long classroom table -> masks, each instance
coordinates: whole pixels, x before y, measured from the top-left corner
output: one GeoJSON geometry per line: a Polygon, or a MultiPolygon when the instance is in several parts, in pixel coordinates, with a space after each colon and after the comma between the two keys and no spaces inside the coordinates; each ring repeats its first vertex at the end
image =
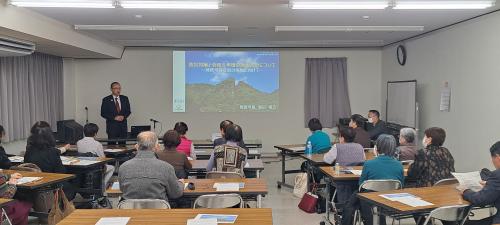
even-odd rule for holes
{"type": "Polygon", "coordinates": [[[77,210],[61,221],[58,225],[95,225],[99,219],[103,217],[131,217],[127,225],[161,225],[165,224],[174,225],[186,225],[188,219],[193,219],[199,214],[221,214],[238,215],[234,225],[272,225],[272,209],[238,208],[232,208],[228,209],[154,209],[114,210],[105,209],[93,210],[77,210]]]}
{"type": "MultiPolygon", "coordinates": [[[[256,200],[259,208],[261,207],[261,198],[266,195],[267,195],[268,191],[267,184],[265,179],[259,178],[244,178],[242,179],[186,179],[184,183],[188,183],[192,182],[195,186],[195,190],[184,189],[183,199],[184,198],[194,201],[198,197],[202,195],[213,194],[222,194],[235,193],[241,195],[245,199],[249,199],[256,200]],[[231,191],[227,192],[219,192],[212,186],[216,183],[244,183],[244,188],[240,188],[240,190],[235,192],[231,191]]],[[[106,191],[109,196],[121,196],[122,192],[121,190],[113,189],[111,187],[106,191]]]]}
{"type": "MultiPolygon", "coordinates": [[[[251,172],[255,172],[257,178],[260,178],[260,172],[264,170],[264,165],[262,159],[249,159],[247,160],[246,161],[247,165],[245,165],[244,169],[245,173],[246,171],[251,172]]],[[[208,160],[191,160],[192,168],[190,172],[190,174],[198,175],[202,174],[201,175],[206,174],[206,168],[208,164],[208,160]]]]}
{"type": "Polygon", "coordinates": [[[290,174],[299,173],[302,171],[299,169],[291,170],[287,170],[286,167],[286,156],[292,157],[297,157],[304,153],[305,148],[305,144],[294,144],[290,145],[277,145],[273,147],[277,149],[278,149],[281,156],[281,161],[282,165],[281,170],[282,172],[281,181],[277,181],[277,186],[278,188],[285,187],[292,188],[293,190],[293,185],[289,184],[286,183],[286,174],[290,174]]]}

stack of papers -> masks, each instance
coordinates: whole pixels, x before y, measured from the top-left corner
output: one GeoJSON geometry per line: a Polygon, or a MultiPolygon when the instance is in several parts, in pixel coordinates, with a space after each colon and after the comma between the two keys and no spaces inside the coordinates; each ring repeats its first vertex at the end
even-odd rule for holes
{"type": "Polygon", "coordinates": [[[214,183],[213,188],[216,188],[216,191],[225,192],[232,191],[236,192],[239,191],[240,187],[240,183],[214,183]]]}
{"type": "Polygon", "coordinates": [[[20,156],[11,156],[13,157],[9,157],[9,160],[14,163],[23,163],[24,161],[24,157],[20,156]]]}
{"type": "Polygon", "coordinates": [[[469,189],[476,192],[482,189],[482,187],[480,183],[482,181],[479,170],[474,172],[464,173],[452,173],[452,174],[459,182],[460,187],[463,189],[469,189]]]}
{"type": "Polygon", "coordinates": [[[361,176],[362,172],[362,170],[347,170],[350,172],[355,175],[360,176],[361,176]]]}
{"type": "Polygon", "coordinates": [[[237,219],[238,215],[232,215],[214,214],[198,214],[195,218],[195,220],[206,219],[216,219],[217,223],[231,223],[229,224],[235,223],[236,219],[237,219]]]}
{"type": "Polygon", "coordinates": [[[17,184],[19,185],[28,183],[40,180],[41,179],[43,178],[41,177],[24,177],[20,179],[19,179],[17,184]]]}
{"type": "Polygon", "coordinates": [[[391,201],[395,201],[414,207],[420,207],[434,205],[431,203],[423,200],[411,194],[407,193],[396,193],[394,194],[388,194],[378,195],[380,196],[391,201]]]}
{"type": "Polygon", "coordinates": [[[95,225],[126,225],[130,219],[130,217],[104,217],[100,219],[95,225]]]}

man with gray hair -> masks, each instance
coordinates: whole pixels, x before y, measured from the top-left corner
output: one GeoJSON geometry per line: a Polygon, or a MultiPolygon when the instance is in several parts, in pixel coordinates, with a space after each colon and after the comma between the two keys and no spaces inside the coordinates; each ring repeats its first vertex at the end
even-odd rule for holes
{"type": "Polygon", "coordinates": [[[154,152],[160,150],[160,146],[156,134],[148,131],[140,133],[137,137],[136,149],[138,150],[136,157],[122,164],[119,169],[119,180],[120,188],[123,193],[122,198],[125,199],[160,199],[165,200],[178,198],[182,196],[184,185],[182,181],[177,179],[174,167],[166,162],[157,159],[154,152]]]}
{"type": "Polygon", "coordinates": [[[411,128],[402,128],[400,131],[399,141],[400,145],[397,150],[399,157],[399,161],[415,160],[415,155],[417,154],[418,148],[416,143],[417,137],[417,131],[411,128]]]}

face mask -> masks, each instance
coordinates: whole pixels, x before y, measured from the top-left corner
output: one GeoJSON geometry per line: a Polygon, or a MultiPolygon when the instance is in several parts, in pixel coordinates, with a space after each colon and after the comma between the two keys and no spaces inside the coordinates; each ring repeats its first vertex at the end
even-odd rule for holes
{"type": "Polygon", "coordinates": [[[368,122],[371,123],[373,123],[373,119],[372,118],[368,118],[368,122]]]}
{"type": "Polygon", "coordinates": [[[422,144],[424,148],[427,147],[427,142],[426,144],[427,140],[425,136],[422,141],[422,144]]]}
{"type": "Polygon", "coordinates": [[[378,155],[377,147],[375,144],[374,149],[373,151],[376,158],[378,155]]]}

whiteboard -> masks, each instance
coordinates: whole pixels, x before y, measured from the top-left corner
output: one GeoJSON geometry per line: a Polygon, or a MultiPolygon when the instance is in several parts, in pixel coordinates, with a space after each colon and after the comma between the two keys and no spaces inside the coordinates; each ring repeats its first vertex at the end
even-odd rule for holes
{"type": "Polygon", "coordinates": [[[388,122],[397,124],[409,127],[416,128],[417,118],[417,103],[416,99],[417,89],[417,83],[416,79],[411,81],[391,81],[387,83],[386,113],[386,121],[388,122]]]}

